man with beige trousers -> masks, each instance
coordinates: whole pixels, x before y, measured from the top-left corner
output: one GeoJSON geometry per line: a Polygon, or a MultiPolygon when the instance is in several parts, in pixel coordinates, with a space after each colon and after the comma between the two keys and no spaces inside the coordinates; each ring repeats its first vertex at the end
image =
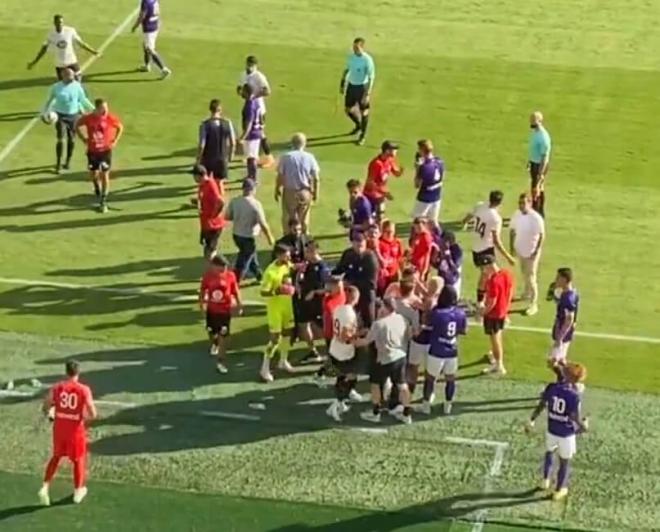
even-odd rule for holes
{"type": "Polygon", "coordinates": [[[545,224],[542,216],[532,208],[532,199],[530,194],[524,193],[519,196],[519,208],[511,218],[510,227],[510,248],[512,255],[518,255],[524,282],[524,291],[521,297],[530,304],[524,313],[529,316],[535,315],[538,311],[538,284],[537,275],[542,246],[545,238],[545,224]]]}

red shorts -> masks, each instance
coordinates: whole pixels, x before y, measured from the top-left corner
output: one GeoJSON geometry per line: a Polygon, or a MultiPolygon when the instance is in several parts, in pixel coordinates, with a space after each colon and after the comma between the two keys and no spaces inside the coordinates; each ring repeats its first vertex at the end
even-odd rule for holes
{"type": "Polygon", "coordinates": [[[86,455],[87,451],[87,439],[84,434],[80,435],[53,435],[53,457],[66,457],[72,460],[76,460],[86,455]]]}

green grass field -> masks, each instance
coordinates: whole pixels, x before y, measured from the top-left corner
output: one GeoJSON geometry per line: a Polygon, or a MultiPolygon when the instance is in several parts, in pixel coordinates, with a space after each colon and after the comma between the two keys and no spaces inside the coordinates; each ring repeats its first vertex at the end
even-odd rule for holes
{"type": "MultiPolygon", "coordinates": [[[[85,85],[92,96],[106,97],[127,128],[116,154],[110,213],[95,213],[80,145],[70,173],[53,175],[53,131],[38,122],[10,151],[5,151],[43,103],[53,75],[49,56],[30,72],[25,70],[47,32],[52,14],[61,10],[89,43],[99,46],[135,8],[133,0],[63,4],[54,0],[4,0],[0,28],[8,45],[0,53],[0,155],[0,223],[0,382],[15,378],[24,397],[5,397],[0,404],[0,530],[47,529],[197,531],[506,531],[532,529],[637,531],[657,529],[660,517],[657,483],[660,470],[660,342],[660,255],[653,243],[660,233],[657,131],[660,37],[654,26],[660,12],[658,3],[609,0],[539,4],[507,0],[458,2],[420,0],[371,3],[271,0],[236,2],[165,0],[159,49],[175,72],[166,82],[134,71],[140,60],[139,36],[121,33],[87,72],[85,85]],[[229,375],[218,377],[206,352],[202,322],[192,302],[202,270],[195,212],[181,207],[194,188],[189,174],[197,128],[211,97],[221,97],[228,115],[237,120],[241,103],[233,91],[246,54],[256,54],[274,89],[269,102],[269,137],[279,153],[297,129],[314,138],[342,134],[350,125],[336,108],[338,79],[353,36],[364,35],[378,68],[368,146],[357,148],[340,136],[310,142],[322,168],[321,200],[313,212],[313,232],[331,259],[347,244],[335,214],[347,202],[343,184],[349,177],[361,177],[383,138],[399,140],[403,164],[410,168],[416,139],[431,137],[448,167],[442,221],[455,221],[495,186],[505,191],[505,216],[514,212],[518,193],[528,185],[525,168],[528,112],[542,108],[554,142],[548,197],[548,239],[541,265],[541,287],[549,283],[557,266],[572,265],[582,297],[580,332],[570,354],[590,369],[585,408],[592,418],[592,432],[580,439],[568,502],[555,505],[534,492],[542,449],[542,429],[530,439],[519,430],[548,374],[543,364],[554,307],[546,304],[533,319],[514,315],[506,341],[509,377],[498,381],[477,377],[487,339],[474,327],[462,343],[462,366],[455,415],[366,431],[355,406],[342,427],[331,423],[323,413],[332,391],[312,385],[308,367],[267,387],[255,382],[258,355],[266,338],[263,308],[256,304],[236,323],[229,375]],[[37,413],[39,391],[28,385],[31,378],[53,383],[67,357],[78,356],[100,403],[101,419],[92,426],[91,492],[81,508],[69,504],[69,470],[64,468],[52,492],[57,504],[46,510],[34,506],[49,442],[49,429],[37,413]]],[[[391,217],[405,224],[413,201],[411,172],[392,184],[391,217]]],[[[271,201],[274,173],[263,171],[259,193],[277,234],[280,208],[271,201]]],[[[466,267],[464,287],[469,295],[476,281],[471,267],[466,267]]],[[[258,302],[257,289],[249,287],[245,297],[258,302]]],[[[220,246],[231,254],[233,245],[226,237],[220,246]]]]}

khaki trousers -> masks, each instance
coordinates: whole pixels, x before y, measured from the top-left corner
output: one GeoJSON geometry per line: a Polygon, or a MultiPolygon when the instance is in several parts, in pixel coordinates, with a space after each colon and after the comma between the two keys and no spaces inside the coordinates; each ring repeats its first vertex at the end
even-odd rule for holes
{"type": "Polygon", "coordinates": [[[540,257],[540,252],[533,258],[527,258],[519,257],[521,271],[524,281],[524,288],[523,297],[530,300],[531,304],[534,305],[538,303],[538,279],[537,281],[538,268],[540,257]]]}
{"type": "Polygon", "coordinates": [[[310,214],[312,202],[312,196],[311,191],[304,189],[298,190],[284,189],[282,197],[282,233],[286,235],[289,231],[289,221],[294,219],[300,222],[302,226],[302,230],[304,234],[308,234],[310,219],[310,214]]]}

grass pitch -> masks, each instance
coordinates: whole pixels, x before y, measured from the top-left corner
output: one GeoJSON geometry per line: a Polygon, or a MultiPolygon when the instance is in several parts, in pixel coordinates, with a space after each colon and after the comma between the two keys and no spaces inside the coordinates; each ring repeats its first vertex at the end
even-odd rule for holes
{"type": "MultiPolygon", "coordinates": [[[[1,337],[0,378],[54,380],[66,356],[78,355],[99,398],[113,403],[100,407],[104,417],[93,428],[92,492],[82,508],[63,505],[42,512],[30,507],[48,445],[48,430],[36,416],[36,400],[6,398],[0,408],[1,516],[3,529],[38,530],[53,526],[137,530],[463,530],[505,530],[495,525],[615,530],[652,530],[660,520],[654,480],[660,474],[657,391],[660,387],[660,285],[657,281],[660,253],[650,244],[660,231],[655,117],[660,109],[657,63],[660,41],[652,27],[659,14],[657,5],[614,0],[540,5],[501,0],[495,2],[395,1],[387,5],[260,0],[247,5],[171,0],[163,3],[164,24],[158,47],[175,73],[166,83],[133,71],[140,57],[137,36],[120,35],[86,74],[90,95],[106,97],[128,127],[117,152],[110,213],[93,213],[80,145],[71,174],[51,175],[53,132],[39,123],[0,164],[0,328],[10,332],[1,337]],[[387,433],[363,433],[355,411],[340,430],[325,421],[322,402],[331,392],[314,388],[303,373],[265,388],[253,382],[260,345],[266,339],[262,309],[255,307],[237,323],[231,374],[220,380],[205,355],[200,317],[186,297],[194,294],[201,270],[195,214],[181,207],[193,186],[188,174],[197,128],[211,97],[220,96],[230,117],[238,119],[239,103],[233,88],[247,53],[257,54],[274,88],[269,104],[269,136],[281,152],[293,130],[306,131],[322,167],[322,195],[311,222],[327,256],[335,256],[347,243],[334,221],[337,207],[345,205],[344,181],[365,175],[366,165],[384,137],[402,141],[401,160],[410,169],[415,139],[432,137],[448,167],[442,221],[457,220],[494,186],[506,191],[505,215],[514,211],[517,193],[528,184],[524,167],[528,111],[542,108],[554,142],[548,197],[548,240],[542,263],[541,287],[551,280],[556,266],[573,265],[582,299],[580,330],[619,338],[577,337],[571,354],[590,368],[587,406],[595,429],[580,441],[569,503],[556,506],[531,493],[542,448],[541,435],[526,440],[518,429],[547,375],[541,361],[550,340],[539,332],[510,331],[506,339],[511,379],[496,382],[474,378],[486,341],[475,328],[462,343],[462,378],[455,417],[431,419],[408,427],[386,426],[387,433]],[[349,124],[335,109],[339,74],[352,37],[364,34],[378,68],[368,146],[357,149],[340,136],[349,124]],[[448,437],[506,442],[500,474],[491,475],[496,448],[448,441],[448,437]],[[199,412],[228,412],[246,419],[206,417],[199,412]],[[260,14],[260,24],[247,17],[251,8],[260,14]],[[73,286],[102,286],[110,291],[80,289],[73,286]]],[[[31,73],[23,69],[42,41],[52,14],[64,8],[53,0],[25,2],[6,0],[0,18],[0,28],[10,46],[0,53],[0,150],[13,140],[44,101],[52,73],[48,57],[31,73]]],[[[98,46],[135,7],[133,1],[118,0],[109,5],[92,1],[63,13],[88,42],[98,46]]],[[[405,223],[414,198],[409,174],[391,184],[396,200],[388,207],[394,219],[405,223]]],[[[263,171],[259,193],[276,233],[279,210],[271,201],[273,174],[263,171]]],[[[554,308],[548,305],[535,318],[512,317],[516,327],[549,328],[554,308]]],[[[466,267],[466,291],[475,286],[472,268],[466,267]]],[[[66,495],[68,482],[56,485],[66,495]]]]}

